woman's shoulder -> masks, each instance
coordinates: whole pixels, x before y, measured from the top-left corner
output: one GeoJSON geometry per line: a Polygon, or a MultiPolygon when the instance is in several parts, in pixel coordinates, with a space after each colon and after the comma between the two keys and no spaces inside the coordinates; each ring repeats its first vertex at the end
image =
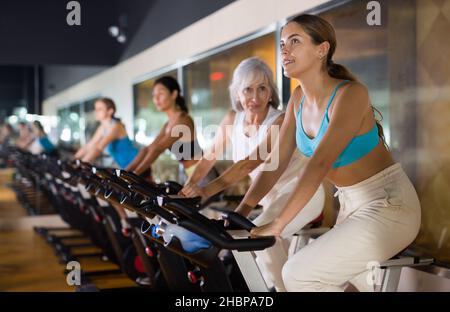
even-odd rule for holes
{"type": "Polygon", "coordinates": [[[366,95],[368,94],[368,90],[367,86],[362,83],[358,81],[341,80],[340,84],[341,86],[341,92],[344,94],[354,94],[359,96],[362,95],[366,95]]]}
{"type": "Polygon", "coordinates": [[[303,96],[303,92],[301,87],[299,84],[293,91],[290,97],[290,99],[288,105],[287,110],[290,110],[294,112],[294,116],[298,112],[300,105],[301,100],[303,96]]]}
{"type": "Polygon", "coordinates": [[[222,120],[222,123],[226,124],[231,125],[234,123],[235,119],[238,114],[239,113],[233,110],[229,110],[222,120]]]}
{"type": "Polygon", "coordinates": [[[117,119],[113,119],[111,123],[107,128],[105,125],[105,129],[110,132],[113,131],[117,131],[124,130],[125,128],[125,126],[121,120],[117,119]]]}
{"type": "Polygon", "coordinates": [[[283,110],[281,110],[270,105],[268,115],[266,118],[265,124],[281,124],[285,116],[285,111],[283,110]]]}
{"type": "Polygon", "coordinates": [[[366,113],[369,107],[371,106],[369,96],[368,88],[362,83],[358,81],[348,81],[342,84],[340,89],[337,91],[335,100],[331,103],[329,111],[329,117],[339,106],[341,110],[348,111],[350,108],[354,114],[360,113],[362,114],[366,113]]]}
{"type": "Polygon", "coordinates": [[[303,93],[302,89],[300,85],[296,86],[298,87],[295,87],[291,95],[291,100],[300,100],[303,95],[303,93]]]}
{"type": "Polygon", "coordinates": [[[350,81],[342,80],[340,90],[338,90],[337,98],[337,102],[353,103],[352,108],[356,102],[360,104],[362,108],[369,104],[369,94],[367,86],[362,83],[358,81],[350,81]]]}
{"type": "Polygon", "coordinates": [[[193,126],[194,124],[194,120],[190,114],[186,112],[182,112],[175,117],[171,123],[170,121],[166,123],[166,126],[171,127],[182,124],[189,126],[193,126]]]}

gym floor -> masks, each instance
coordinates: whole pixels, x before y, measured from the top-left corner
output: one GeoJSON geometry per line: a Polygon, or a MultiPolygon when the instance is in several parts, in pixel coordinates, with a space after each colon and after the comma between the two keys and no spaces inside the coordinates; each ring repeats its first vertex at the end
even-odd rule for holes
{"type": "MultiPolygon", "coordinates": [[[[0,291],[14,291],[71,292],[75,291],[75,286],[69,286],[66,282],[66,278],[64,274],[65,265],[61,263],[50,245],[39,235],[33,230],[34,226],[62,227],[67,225],[56,215],[28,216],[25,209],[17,202],[15,194],[8,184],[11,180],[13,171],[9,169],[0,169],[0,291]]],[[[136,287],[136,284],[121,274],[111,274],[89,279],[97,288],[105,290],[119,288],[136,287]]],[[[109,270],[117,270],[118,266],[110,262],[105,262],[98,258],[92,257],[78,259],[84,272],[109,270]]],[[[99,251],[97,247],[79,247],[73,249],[73,254],[95,253],[99,251]]]]}
{"type": "Polygon", "coordinates": [[[35,234],[31,227],[28,228],[22,224],[29,224],[32,217],[27,217],[25,209],[17,202],[14,193],[7,185],[12,172],[9,170],[1,170],[0,175],[0,283],[0,291],[74,291],[73,287],[68,286],[63,275],[64,265],[58,263],[58,259],[51,248],[42,238],[35,234]]]}

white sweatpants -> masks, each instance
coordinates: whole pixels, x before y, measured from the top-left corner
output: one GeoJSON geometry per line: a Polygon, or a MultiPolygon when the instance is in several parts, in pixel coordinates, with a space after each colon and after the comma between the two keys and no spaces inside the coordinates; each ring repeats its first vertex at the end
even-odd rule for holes
{"type": "Polygon", "coordinates": [[[303,248],[289,259],[285,265],[282,273],[285,286],[288,291],[343,291],[347,282],[352,283],[359,291],[373,291],[373,282],[370,268],[376,263],[380,263],[391,258],[400,252],[413,242],[418,233],[421,221],[421,208],[415,189],[399,164],[394,164],[366,180],[351,186],[338,188],[340,210],[336,224],[331,230],[303,248]]]}
{"type": "MultiPolygon", "coordinates": [[[[323,210],[325,199],[325,192],[321,184],[315,194],[308,203],[286,227],[283,231],[281,236],[272,247],[264,250],[255,252],[257,256],[256,260],[267,284],[275,287],[277,291],[286,291],[282,279],[282,269],[288,258],[289,245],[293,235],[319,216],[323,210]]],[[[293,192],[299,179],[294,179],[285,185],[284,184],[282,189],[278,191],[272,190],[269,196],[264,198],[261,203],[265,209],[253,222],[255,225],[260,226],[268,223],[275,219],[286,205],[289,198],[293,192]]]]}

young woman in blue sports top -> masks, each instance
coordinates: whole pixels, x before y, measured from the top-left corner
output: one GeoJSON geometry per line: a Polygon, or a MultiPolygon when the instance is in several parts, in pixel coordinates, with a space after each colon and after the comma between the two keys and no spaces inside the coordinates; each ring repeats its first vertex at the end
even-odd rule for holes
{"type": "MultiPolygon", "coordinates": [[[[96,100],[94,104],[95,110],[95,118],[100,124],[89,142],[77,151],[74,158],[87,162],[92,162],[105,151],[110,155],[118,166],[122,169],[129,165],[133,159],[137,157],[138,151],[129,138],[124,125],[115,115],[116,110],[116,106],[113,100],[109,98],[104,97],[96,100]]],[[[124,208],[115,204],[114,207],[120,216],[123,228],[128,228],[127,215],[124,208]]]]}
{"type": "Polygon", "coordinates": [[[32,124],[32,128],[35,138],[34,142],[31,144],[36,146],[36,150],[42,153],[53,156],[57,156],[58,155],[57,150],[53,144],[49,139],[40,121],[35,120],[32,124]]]}
{"type": "Polygon", "coordinates": [[[299,180],[287,203],[278,216],[269,224],[253,229],[252,236],[278,235],[311,198],[325,178],[336,186],[340,204],[340,209],[336,224],[332,229],[293,255],[283,267],[282,276],[287,291],[343,291],[349,281],[360,291],[373,291],[373,284],[370,271],[371,266],[391,258],[407,247],[416,238],[421,220],[420,204],[415,189],[399,164],[394,161],[385,143],[382,128],[375,119],[367,88],[344,67],[333,62],[332,58],[336,48],[335,32],[331,24],[317,16],[303,14],[292,19],[283,27],[281,35],[281,57],[285,75],[298,81],[299,85],[292,94],[275,148],[279,148],[279,166],[275,171],[263,171],[251,186],[240,206],[240,210],[248,210],[255,206],[269,191],[286,169],[289,159],[296,148],[310,159],[298,173],[299,180]]]}
{"type": "Polygon", "coordinates": [[[135,158],[139,151],[133,145],[127,134],[124,124],[117,118],[114,115],[116,111],[116,105],[112,99],[103,97],[105,98],[99,98],[95,103],[95,119],[100,122],[100,123],[93,136],[86,145],[79,149],[75,155],[76,158],[86,162],[92,162],[106,150],[121,169],[125,168],[135,158]]]}

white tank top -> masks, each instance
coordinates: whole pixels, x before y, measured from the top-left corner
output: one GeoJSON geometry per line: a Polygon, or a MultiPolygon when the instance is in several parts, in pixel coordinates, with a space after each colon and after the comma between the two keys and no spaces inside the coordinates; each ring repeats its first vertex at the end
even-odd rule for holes
{"type": "Polygon", "coordinates": [[[30,144],[28,148],[29,152],[35,155],[42,153],[44,150],[41,144],[40,143],[38,138],[35,138],[31,144],[30,144]]]}
{"type": "MultiPolygon", "coordinates": [[[[233,161],[236,162],[245,158],[262,142],[270,129],[270,127],[283,112],[270,106],[268,114],[263,122],[253,134],[250,138],[244,132],[244,125],[245,111],[236,112],[233,128],[231,141],[232,143],[233,161]]],[[[300,169],[306,160],[301,155],[296,147],[289,164],[287,168],[273,188],[275,192],[282,188],[286,183],[290,182],[297,177],[300,169]]],[[[262,164],[250,173],[250,176],[253,181],[263,168],[262,164]]]]}

